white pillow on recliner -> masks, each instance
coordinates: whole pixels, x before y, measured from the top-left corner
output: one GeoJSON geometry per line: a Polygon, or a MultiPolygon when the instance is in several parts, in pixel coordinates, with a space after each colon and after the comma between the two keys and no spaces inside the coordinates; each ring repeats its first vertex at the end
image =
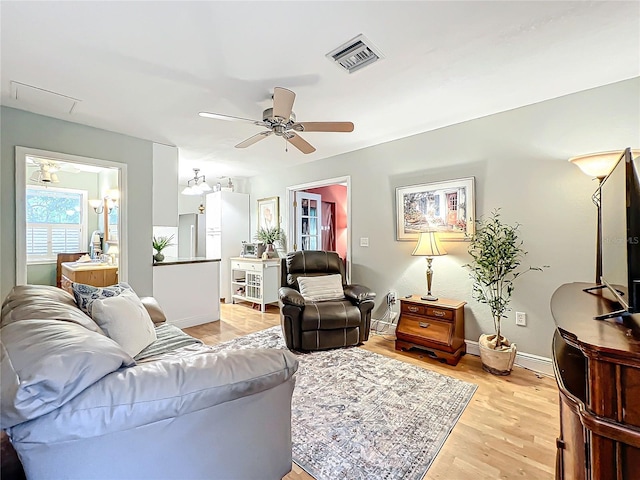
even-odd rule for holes
{"type": "Polygon", "coordinates": [[[309,277],[298,277],[297,280],[299,287],[300,293],[306,301],[314,301],[341,300],[345,298],[342,283],[342,276],[339,274],[325,275],[309,277]]]}
{"type": "Polygon", "coordinates": [[[92,318],[103,330],[107,336],[120,345],[132,358],[156,340],[157,336],[154,325],[147,311],[139,298],[134,292],[125,290],[117,296],[94,300],[92,307],[92,318]]]}

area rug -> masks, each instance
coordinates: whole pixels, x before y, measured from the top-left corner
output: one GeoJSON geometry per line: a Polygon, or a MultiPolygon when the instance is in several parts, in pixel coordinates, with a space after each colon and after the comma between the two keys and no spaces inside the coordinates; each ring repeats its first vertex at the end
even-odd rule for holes
{"type": "MultiPolygon", "coordinates": [[[[293,461],[317,480],[375,480],[419,480],[423,477],[476,390],[477,386],[360,348],[347,348],[296,355],[300,363],[292,403],[292,427],[293,461]]],[[[273,327],[211,347],[216,351],[251,348],[286,348],[279,327],[273,327]]]]}

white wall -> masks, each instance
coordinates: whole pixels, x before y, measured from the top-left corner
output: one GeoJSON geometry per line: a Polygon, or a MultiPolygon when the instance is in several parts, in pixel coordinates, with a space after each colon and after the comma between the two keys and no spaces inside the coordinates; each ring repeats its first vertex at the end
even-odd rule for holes
{"type": "MultiPolygon", "coordinates": [[[[413,242],[395,242],[395,187],[474,176],[476,180],[476,212],[478,217],[500,207],[504,221],[522,223],[521,236],[529,253],[526,260],[533,265],[551,265],[545,272],[531,272],[519,279],[514,292],[509,318],[503,322],[503,333],[518,344],[520,351],[549,357],[554,324],[549,309],[549,300],[555,289],[562,284],[575,281],[593,281],[595,273],[595,231],[596,211],[590,198],[597,184],[568,162],[569,157],[584,153],[640,146],[640,79],[637,78],[448,127],[354,152],[306,164],[277,173],[252,177],[250,188],[252,199],[278,195],[285,200],[287,186],[346,175],[352,177],[352,282],[366,284],[379,294],[374,316],[380,316],[385,293],[393,288],[401,295],[425,292],[425,259],[411,256],[413,242]],[[528,316],[528,327],[515,327],[514,311],[525,311],[528,316]],[[369,237],[370,247],[359,247],[359,237],[369,237]]],[[[465,242],[450,242],[445,245],[450,255],[434,259],[434,293],[442,297],[466,300],[466,339],[477,340],[480,333],[492,331],[492,320],[487,307],[472,300],[468,274],[461,266],[470,259],[465,242]]],[[[286,225],[287,205],[280,205],[286,225]]]]}

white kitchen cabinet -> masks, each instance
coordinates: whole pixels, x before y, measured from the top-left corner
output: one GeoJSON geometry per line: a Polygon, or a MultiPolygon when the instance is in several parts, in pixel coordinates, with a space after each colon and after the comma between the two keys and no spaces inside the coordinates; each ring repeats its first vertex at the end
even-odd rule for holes
{"type": "Polygon", "coordinates": [[[232,301],[234,304],[236,300],[250,302],[260,306],[260,310],[264,312],[267,304],[278,302],[278,292],[280,284],[280,258],[265,260],[242,257],[230,258],[230,286],[232,290],[232,301]]]}
{"type": "Polygon", "coordinates": [[[205,213],[206,217],[206,258],[221,258],[220,281],[220,296],[226,302],[231,302],[230,275],[230,258],[239,255],[243,241],[250,241],[250,228],[249,195],[244,193],[239,193],[227,191],[218,191],[206,195],[205,213]]]}
{"type": "Polygon", "coordinates": [[[218,261],[202,259],[183,259],[166,257],[165,261],[154,264],[153,269],[153,295],[161,306],[169,322],[181,328],[188,327],[220,320],[219,274],[221,263],[218,261]]]}

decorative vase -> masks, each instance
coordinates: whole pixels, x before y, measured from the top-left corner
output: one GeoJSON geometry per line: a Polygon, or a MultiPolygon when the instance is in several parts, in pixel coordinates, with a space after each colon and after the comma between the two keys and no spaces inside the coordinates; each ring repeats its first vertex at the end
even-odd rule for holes
{"type": "Polygon", "coordinates": [[[268,258],[274,258],[275,254],[274,244],[266,244],[266,249],[265,249],[268,258]]]}
{"type": "Polygon", "coordinates": [[[484,370],[495,375],[509,375],[512,369],[517,351],[516,343],[510,343],[505,337],[501,337],[503,345],[497,349],[494,349],[496,342],[496,335],[490,335],[482,334],[479,340],[479,347],[482,366],[484,370]]]}
{"type": "Polygon", "coordinates": [[[153,257],[154,261],[157,262],[161,262],[163,261],[165,257],[162,253],[158,252],[153,257]]]}

